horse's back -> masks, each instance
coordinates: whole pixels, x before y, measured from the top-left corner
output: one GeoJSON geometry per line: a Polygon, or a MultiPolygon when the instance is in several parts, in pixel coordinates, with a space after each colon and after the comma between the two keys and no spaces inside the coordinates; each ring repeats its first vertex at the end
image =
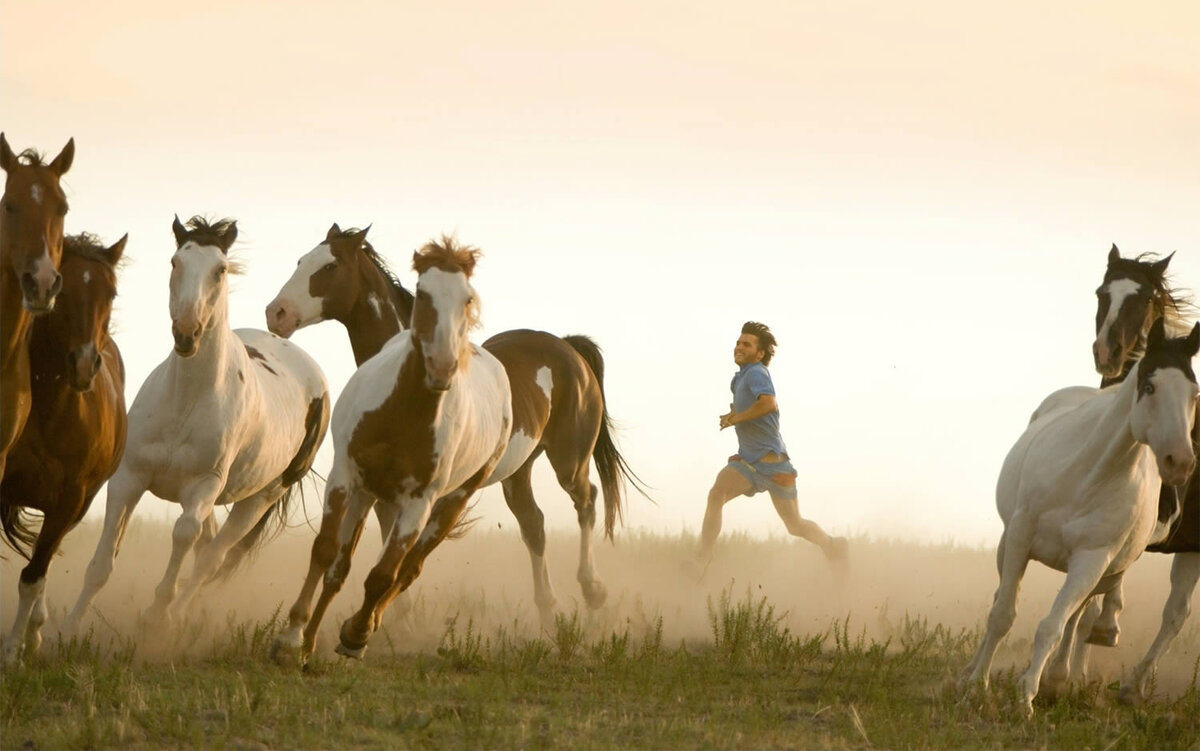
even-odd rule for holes
{"type": "MultiPolygon", "coordinates": [[[[291,377],[297,382],[305,393],[317,398],[329,390],[322,370],[316,360],[303,349],[293,342],[263,330],[246,328],[233,330],[236,337],[241,340],[248,356],[263,369],[260,374],[291,377]]],[[[264,377],[264,382],[270,383],[264,377]]]]}

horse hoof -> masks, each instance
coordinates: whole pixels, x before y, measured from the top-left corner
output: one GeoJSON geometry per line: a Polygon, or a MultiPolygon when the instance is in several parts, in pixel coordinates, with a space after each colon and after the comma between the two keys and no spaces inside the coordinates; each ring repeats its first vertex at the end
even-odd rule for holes
{"type": "Polygon", "coordinates": [[[1141,704],[1143,700],[1142,692],[1138,690],[1135,684],[1127,683],[1120,687],[1118,694],[1118,699],[1119,703],[1129,706],[1133,706],[1141,704]]]}
{"type": "Polygon", "coordinates": [[[598,581],[593,581],[582,584],[582,588],[586,603],[592,609],[597,609],[601,607],[605,604],[607,597],[607,590],[604,584],[598,581]]]}
{"type": "Polygon", "coordinates": [[[340,655],[349,658],[357,660],[361,660],[366,648],[365,644],[356,648],[348,646],[344,642],[340,642],[335,648],[335,652],[340,655]]]}
{"type": "Polygon", "coordinates": [[[303,666],[305,660],[298,645],[290,643],[280,638],[276,638],[271,645],[269,652],[269,658],[274,662],[281,667],[290,667],[303,666]]]}
{"type": "Polygon", "coordinates": [[[1119,629],[1114,628],[1110,629],[1100,628],[1093,628],[1086,640],[1088,644],[1107,647],[1114,647],[1117,645],[1119,636],[1119,629]]]}

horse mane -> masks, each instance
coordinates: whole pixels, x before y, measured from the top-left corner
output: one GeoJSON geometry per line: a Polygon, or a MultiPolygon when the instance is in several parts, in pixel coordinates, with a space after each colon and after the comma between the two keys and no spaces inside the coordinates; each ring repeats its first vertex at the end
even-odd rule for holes
{"type": "Polygon", "coordinates": [[[34,148],[27,148],[18,155],[18,163],[25,166],[47,166],[44,160],[45,158],[39,151],[34,148]]]}
{"type": "MultiPolygon", "coordinates": [[[[200,215],[195,215],[186,222],[185,227],[188,233],[188,240],[195,242],[200,245],[211,245],[220,247],[224,239],[224,235],[237,220],[230,218],[224,218],[214,221],[200,215]]],[[[232,257],[233,251],[231,247],[226,256],[228,260],[227,273],[237,275],[244,274],[244,264],[232,257]]]]}
{"type": "Polygon", "coordinates": [[[1157,275],[1151,269],[1152,265],[1163,260],[1162,256],[1147,251],[1133,258],[1118,258],[1111,262],[1104,277],[1104,283],[1109,282],[1116,278],[1131,277],[1147,281],[1153,289],[1152,302],[1157,317],[1163,318],[1166,331],[1169,336],[1181,336],[1189,333],[1191,327],[1188,320],[1197,316],[1200,312],[1190,290],[1172,285],[1167,274],[1157,275]]]}
{"type": "Polygon", "coordinates": [[[85,259],[98,262],[115,272],[126,264],[124,255],[115,266],[111,264],[107,253],[108,249],[98,236],[87,232],[82,232],[77,234],[64,236],[63,241],[64,253],[85,259]]]}
{"type": "MultiPolygon", "coordinates": [[[[436,268],[449,273],[463,273],[469,282],[475,265],[482,253],[477,247],[466,245],[460,245],[454,237],[442,234],[440,241],[431,240],[413,255],[413,268],[419,275],[432,268],[436,268]]],[[[468,329],[474,329],[481,326],[481,308],[479,298],[476,293],[467,307],[468,329]]]]}
{"type": "MultiPolygon", "coordinates": [[[[402,318],[402,322],[405,327],[410,326],[414,295],[406,289],[384,259],[364,236],[362,244],[363,252],[383,277],[389,288],[395,308],[402,318]]],[[[357,228],[348,228],[341,231],[330,239],[344,239],[363,230],[357,228]]]]}

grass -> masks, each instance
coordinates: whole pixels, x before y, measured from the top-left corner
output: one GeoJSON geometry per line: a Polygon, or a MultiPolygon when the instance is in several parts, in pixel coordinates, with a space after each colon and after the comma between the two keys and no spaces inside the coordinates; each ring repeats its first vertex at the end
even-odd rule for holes
{"type": "Polygon", "coordinates": [[[481,630],[470,615],[449,617],[435,650],[406,651],[403,634],[392,629],[375,638],[364,662],[350,662],[321,651],[303,671],[278,667],[265,656],[281,624],[278,615],[261,621],[228,621],[210,647],[164,661],[141,658],[141,640],[99,635],[48,645],[42,656],[4,671],[0,689],[0,747],[49,749],[148,748],[218,749],[449,748],[1061,748],[1136,749],[1200,748],[1200,691],[1196,678],[1179,694],[1136,709],[1116,704],[1115,685],[1096,682],[1075,688],[1053,703],[1038,703],[1033,721],[1022,721],[1016,710],[1016,672],[999,670],[986,694],[959,695],[952,680],[969,658],[979,634],[904,615],[879,638],[846,616],[817,633],[793,634],[783,613],[764,596],[727,587],[707,601],[711,640],[665,641],[662,617],[599,624],[587,613],[560,614],[551,628],[530,636],[516,623],[481,630]]]}

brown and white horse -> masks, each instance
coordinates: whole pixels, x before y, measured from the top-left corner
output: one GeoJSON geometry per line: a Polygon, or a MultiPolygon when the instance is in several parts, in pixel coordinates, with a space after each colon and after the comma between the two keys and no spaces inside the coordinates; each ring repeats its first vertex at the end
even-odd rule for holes
{"type": "Polygon", "coordinates": [[[109,321],[117,287],[116,270],[126,244],[127,235],[107,249],[94,237],[86,234],[66,237],[60,271],[64,283],[53,312],[35,320],[30,346],[33,406],[25,429],[10,454],[7,471],[0,488],[0,509],[5,537],[30,562],[21,572],[16,616],[3,653],[7,662],[16,659],[23,649],[35,654],[41,642],[40,629],[47,616],[44,594],[47,570],[66,533],[81,520],[101,486],[114,473],[124,451],[127,422],[124,395],[124,366],[119,349],[109,334],[109,321]],[[35,534],[22,517],[23,508],[39,509],[43,516],[41,531],[35,534]]]}
{"type": "MultiPolygon", "coordinates": [[[[482,345],[504,364],[511,388],[514,419],[512,444],[493,477],[501,482],[507,502],[518,521],[531,558],[536,603],[544,620],[551,620],[556,601],[546,564],[544,518],[534,499],[530,477],[534,461],[545,452],[560,483],[575,503],[580,529],[580,561],[577,575],[589,606],[600,607],[607,593],[596,572],[591,541],[595,522],[596,490],[589,480],[590,459],[595,459],[605,498],[605,532],[610,538],[622,504],[622,477],[635,482],[614,442],[603,390],[603,357],[594,342],[583,336],[558,337],[541,331],[517,330],[497,334],[482,345]]],[[[409,324],[413,300],[366,239],[366,230],[343,230],[334,223],[323,242],[300,259],[295,272],[265,311],[269,329],[286,337],[298,329],[325,320],[339,320],[346,328],[359,366],[409,324]]],[[[304,589],[293,618],[308,623],[315,579],[304,589]]],[[[324,524],[313,549],[329,551],[335,546],[336,528],[324,524]]],[[[384,534],[391,526],[391,509],[384,503],[375,507],[384,534]]]]}
{"type": "Polygon", "coordinates": [[[51,311],[62,283],[58,268],[62,254],[64,217],[69,208],[59,180],[70,168],[74,155],[73,138],[49,164],[44,164],[39,154],[31,149],[15,156],[4,135],[0,132],[0,166],[7,174],[0,212],[0,479],[4,476],[8,454],[24,427],[31,407],[28,341],[33,317],[51,311]]]}
{"type": "MultiPolygon", "coordinates": [[[[1161,259],[1149,254],[1133,258],[1122,258],[1115,243],[1109,253],[1104,278],[1097,292],[1096,337],[1093,347],[1095,366],[1104,387],[1122,382],[1143,355],[1149,330],[1156,320],[1164,320],[1167,331],[1181,334],[1187,330],[1186,315],[1194,312],[1194,307],[1185,293],[1169,284],[1167,273],[1172,254],[1161,259]]],[[[1172,525],[1168,538],[1146,547],[1147,552],[1174,554],[1171,573],[1171,590],[1163,610],[1161,627],[1153,643],[1120,690],[1120,699],[1128,704],[1146,699],[1158,661],[1180,631],[1190,612],[1190,600],[1200,578],[1200,469],[1196,469],[1186,485],[1179,488],[1164,486],[1159,497],[1158,521],[1172,525]]],[[[1116,617],[1123,605],[1120,585],[1104,597],[1103,615],[1089,638],[1093,644],[1115,645],[1118,633],[1116,617]]],[[[1196,415],[1197,433],[1192,440],[1200,445],[1200,411],[1196,415]]]]}
{"type": "Polygon", "coordinates": [[[166,622],[183,610],[202,585],[229,570],[261,539],[274,509],[284,515],[292,491],[309,468],[328,425],[329,397],[324,377],[316,362],[296,345],[261,330],[230,328],[228,317],[228,275],[239,269],[228,253],[237,236],[236,223],[227,219],[212,224],[196,216],[185,226],[176,218],[172,227],[176,243],[170,279],[170,310],[174,349],[143,383],[129,411],[129,433],[125,455],[109,484],[104,527],[65,631],[73,632],[110,574],[131,513],[146,491],[183,507],[174,527],[172,553],[149,616],[166,622]],[[192,576],[176,602],[180,569],[184,558],[192,549],[218,504],[232,507],[217,536],[196,553],[192,576]]]}

